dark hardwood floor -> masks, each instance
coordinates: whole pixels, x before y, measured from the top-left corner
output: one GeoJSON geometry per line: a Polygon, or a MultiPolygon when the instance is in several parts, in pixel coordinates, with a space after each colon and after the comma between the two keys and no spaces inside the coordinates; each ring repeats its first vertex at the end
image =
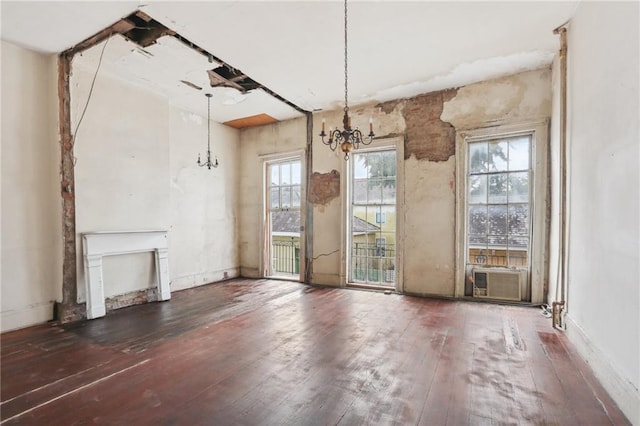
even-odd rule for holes
{"type": "Polygon", "coordinates": [[[170,302],[148,304],[117,310],[100,319],[65,325],[43,325],[1,335],[1,419],[3,424],[54,425],[94,424],[153,425],[488,425],[507,424],[594,425],[629,424],[561,332],[554,330],[539,309],[419,298],[359,290],[316,288],[285,281],[239,279],[174,293],[170,302]]]}

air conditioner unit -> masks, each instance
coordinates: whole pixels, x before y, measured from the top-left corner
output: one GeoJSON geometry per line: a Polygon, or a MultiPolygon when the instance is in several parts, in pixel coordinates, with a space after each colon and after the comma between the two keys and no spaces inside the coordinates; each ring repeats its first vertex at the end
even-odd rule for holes
{"type": "Polygon", "coordinates": [[[525,288],[527,277],[527,270],[521,269],[480,268],[473,268],[473,297],[495,299],[518,301],[522,300],[523,289],[525,288]]]}

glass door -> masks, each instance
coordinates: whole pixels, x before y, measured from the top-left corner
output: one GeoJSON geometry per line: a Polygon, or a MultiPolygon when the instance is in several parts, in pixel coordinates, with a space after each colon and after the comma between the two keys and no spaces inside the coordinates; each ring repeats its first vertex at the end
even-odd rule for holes
{"type": "Polygon", "coordinates": [[[349,279],[351,283],[395,288],[396,230],[396,150],[392,149],[382,151],[360,152],[353,154],[351,168],[350,242],[350,264],[349,279]]]}
{"type": "Polygon", "coordinates": [[[266,210],[268,222],[268,229],[265,252],[267,253],[268,261],[266,265],[266,276],[272,277],[300,279],[300,273],[301,188],[301,160],[297,158],[267,163],[268,191],[266,210]]]}

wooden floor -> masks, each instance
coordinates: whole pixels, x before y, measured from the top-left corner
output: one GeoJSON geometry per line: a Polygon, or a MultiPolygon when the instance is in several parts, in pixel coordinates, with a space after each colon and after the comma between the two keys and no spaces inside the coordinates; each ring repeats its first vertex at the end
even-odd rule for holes
{"type": "Polygon", "coordinates": [[[54,425],[91,424],[144,425],[472,425],[515,424],[592,425],[629,424],[563,336],[538,309],[418,298],[369,291],[316,288],[290,282],[267,280],[235,280],[174,293],[170,302],[154,303],[114,311],[105,318],[62,326],[45,325],[1,335],[1,418],[3,424],[54,425]]]}

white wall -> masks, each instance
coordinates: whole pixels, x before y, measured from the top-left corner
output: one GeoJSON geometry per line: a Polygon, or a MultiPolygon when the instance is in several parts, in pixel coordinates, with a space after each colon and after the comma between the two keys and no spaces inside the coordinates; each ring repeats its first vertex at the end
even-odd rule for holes
{"type": "Polygon", "coordinates": [[[56,125],[57,111],[57,62],[55,56],[47,56],[27,50],[3,41],[1,46],[2,66],[2,148],[1,189],[2,193],[1,218],[1,332],[24,327],[53,319],[53,301],[61,299],[62,262],[61,209],[61,199],[59,193],[59,148],[56,125]]]}
{"type": "Polygon", "coordinates": [[[569,185],[569,244],[567,333],[593,367],[598,377],[632,422],[640,424],[640,399],[638,391],[640,384],[640,273],[639,138],[639,6],[637,2],[616,3],[582,2],[570,24],[568,33],[569,57],[568,69],[569,185]]]}
{"type": "MultiPolygon", "coordinates": [[[[211,126],[212,152],[218,155],[220,166],[216,169],[199,168],[196,163],[197,153],[206,153],[207,119],[171,106],[166,98],[106,74],[99,72],[86,113],[77,133],[75,145],[76,165],[76,227],[78,242],[78,300],[84,301],[84,277],[81,241],[82,232],[168,229],[171,290],[178,290],[237,276],[238,267],[236,210],[238,181],[236,169],[238,145],[238,131],[214,122],[211,126]]],[[[152,254],[142,253],[107,258],[104,262],[105,297],[120,295],[148,288],[153,281],[154,268],[152,254]]],[[[74,66],[72,77],[72,127],[74,130],[86,101],[95,70],[82,65],[82,57],[77,57],[81,64],[74,66]]]]}
{"type": "Polygon", "coordinates": [[[169,239],[172,291],[239,276],[238,227],[239,174],[237,169],[239,149],[239,131],[212,121],[211,126],[211,152],[218,157],[219,167],[210,170],[205,167],[198,167],[196,163],[198,152],[206,159],[207,119],[171,106],[170,113],[170,202],[171,219],[169,239]]]}

